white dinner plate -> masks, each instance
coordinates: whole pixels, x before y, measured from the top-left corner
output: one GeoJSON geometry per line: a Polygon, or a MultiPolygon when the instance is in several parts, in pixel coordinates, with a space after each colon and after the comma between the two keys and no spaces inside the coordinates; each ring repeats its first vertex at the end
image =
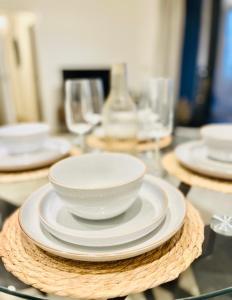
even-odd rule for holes
{"type": "Polygon", "coordinates": [[[184,166],[196,172],[200,173],[204,175],[222,179],[227,179],[232,180],[232,163],[221,162],[216,160],[214,160],[208,157],[207,152],[206,146],[205,146],[203,141],[199,140],[196,141],[188,142],[180,145],[175,148],[175,154],[179,162],[184,166]]]}
{"type": "Polygon", "coordinates": [[[47,190],[47,192],[41,200],[39,208],[41,222],[46,229],[55,236],[63,241],[79,245],[91,247],[108,247],[128,243],[144,236],[152,231],[160,225],[164,218],[168,207],[168,200],[166,194],[158,185],[151,182],[145,178],[141,188],[137,199],[131,207],[124,213],[116,217],[110,219],[93,221],[77,217],[71,214],[69,210],[66,208],[65,204],[50,185],[43,188],[47,190]]]}
{"type": "MultiPolygon", "coordinates": [[[[163,180],[146,174],[146,179],[155,185],[158,184],[166,192],[168,199],[168,209],[164,220],[159,227],[147,235],[135,241],[121,245],[109,247],[88,247],[75,245],[63,242],[47,232],[42,226],[39,215],[39,207],[41,199],[47,193],[47,189],[43,187],[29,196],[27,200],[20,209],[19,218],[19,222],[22,230],[31,241],[46,251],[58,256],[75,260],[94,261],[110,261],[124,259],[136,256],[156,248],[172,237],[181,227],[183,223],[186,211],[185,199],[181,193],[174,187],[163,180]]],[[[143,222],[147,222],[145,218],[143,222]]]]}
{"type": "Polygon", "coordinates": [[[4,145],[1,145],[0,150],[0,171],[22,171],[42,167],[49,165],[66,156],[69,154],[71,147],[70,143],[64,139],[60,138],[53,138],[51,137],[46,140],[43,146],[40,150],[23,154],[16,154],[12,155],[8,153],[7,148],[4,147],[4,145]]]}

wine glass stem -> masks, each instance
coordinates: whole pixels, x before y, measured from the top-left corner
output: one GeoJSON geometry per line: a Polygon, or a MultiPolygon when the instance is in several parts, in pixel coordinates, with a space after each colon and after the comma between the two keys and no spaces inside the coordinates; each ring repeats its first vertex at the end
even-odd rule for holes
{"type": "Polygon", "coordinates": [[[159,142],[159,138],[156,138],[155,143],[155,159],[157,166],[158,169],[160,166],[160,155],[159,142]]]}
{"type": "Polygon", "coordinates": [[[81,134],[80,137],[80,141],[81,151],[84,153],[86,151],[86,147],[85,134],[81,134]]]}
{"type": "Polygon", "coordinates": [[[163,170],[161,162],[161,158],[160,149],[159,145],[160,139],[158,136],[155,140],[155,151],[154,156],[155,162],[155,166],[156,172],[155,170],[156,175],[162,177],[163,175],[163,170]]]}

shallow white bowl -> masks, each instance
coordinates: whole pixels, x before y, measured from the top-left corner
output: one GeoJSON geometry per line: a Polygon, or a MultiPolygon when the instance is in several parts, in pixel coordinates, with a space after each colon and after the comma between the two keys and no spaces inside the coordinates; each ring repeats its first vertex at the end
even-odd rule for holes
{"type": "Polygon", "coordinates": [[[16,124],[8,125],[0,127],[0,137],[1,145],[7,148],[8,153],[13,154],[19,154],[31,152],[36,151],[42,148],[45,141],[48,136],[49,132],[49,126],[44,123],[20,123],[16,124]]]}
{"type": "Polygon", "coordinates": [[[210,124],[212,125],[207,125],[202,127],[201,130],[201,135],[205,144],[207,148],[208,155],[210,158],[222,161],[228,162],[232,162],[232,124],[210,124]]]}
{"type": "Polygon", "coordinates": [[[126,154],[112,153],[103,153],[99,154],[87,154],[77,157],[73,157],[62,160],[51,167],[49,174],[49,178],[56,191],[61,197],[71,212],[76,215],[83,218],[96,220],[114,217],[126,211],[132,204],[136,198],[144,177],[146,169],[145,164],[137,158],[126,154]]]}

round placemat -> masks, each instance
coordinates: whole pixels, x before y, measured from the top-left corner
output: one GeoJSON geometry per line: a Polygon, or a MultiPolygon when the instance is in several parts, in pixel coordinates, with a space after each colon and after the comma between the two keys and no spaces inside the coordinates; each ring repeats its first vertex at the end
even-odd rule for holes
{"type": "Polygon", "coordinates": [[[225,180],[212,178],[201,175],[190,170],[181,165],[178,161],[174,152],[171,152],[163,156],[162,162],[163,166],[168,173],[176,177],[181,181],[192,186],[196,186],[213,190],[225,193],[232,193],[232,181],[225,180]]]}
{"type": "Polygon", "coordinates": [[[186,216],[184,224],[180,230],[167,242],[158,248],[142,255],[129,259],[118,261],[102,263],[94,263],[68,260],[50,255],[33,244],[22,232],[18,223],[18,211],[11,216],[5,223],[0,236],[0,254],[7,270],[12,273],[23,282],[36,288],[44,292],[66,297],[86,299],[104,299],[123,296],[133,293],[137,293],[175,279],[201,254],[201,250],[204,237],[204,226],[197,210],[188,202],[186,216]]]}
{"type": "MultiPolygon", "coordinates": [[[[92,148],[97,149],[108,151],[113,151],[109,147],[107,143],[104,139],[95,136],[94,134],[87,136],[86,141],[87,145],[92,148]]],[[[156,149],[156,142],[147,140],[148,141],[138,141],[137,146],[136,144],[136,149],[138,152],[142,152],[156,149]]],[[[131,144],[122,143],[118,142],[118,144],[114,143],[114,151],[131,151],[131,144]]],[[[167,136],[169,137],[162,138],[158,143],[160,149],[164,148],[170,145],[172,141],[172,136],[167,136]]]]}
{"type": "MultiPolygon", "coordinates": [[[[44,178],[48,175],[49,169],[49,167],[44,167],[46,168],[43,168],[31,170],[20,172],[21,171],[13,172],[0,172],[0,184],[3,183],[13,183],[25,181],[30,180],[35,180],[39,179],[44,178]]],[[[70,156],[80,155],[80,151],[77,148],[73,147],[70,152],[70,156]]],[[[62,157],[65,158],[66,156],[62,157]]]]}

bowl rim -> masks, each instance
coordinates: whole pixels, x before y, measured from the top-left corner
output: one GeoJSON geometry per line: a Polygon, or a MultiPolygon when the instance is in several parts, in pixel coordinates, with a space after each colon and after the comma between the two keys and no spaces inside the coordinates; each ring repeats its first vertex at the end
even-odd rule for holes
{"type": "Polygon", "coordinates": [[[205,132],[209,129],[213,130],[211,129],[214,127],[222,128],[223,127],[231,127],[232,130],[232,123],[211,123],[213,124],[208,124],[201,127],[200,130],[201,137],[204,139],[209,139],[217,141],[221,141],[230,142],[232,141],[232,135],[227,137],[219,136],[215,137],[211,135],[212,134],[205,132]]]}
{"type": "Polygon", "coordinates": [[[126,185],[134,182],[141,179],[145,176],[147,169],[147,167],[144,162],[140,159],[131,155],[117,152],[109,153],[111,152],[105,152],[103,153],[89,153],[76,157],[70,157],[59,161],[51,166],[49,170],[48,178],[50,182],[51,183],[57,187],[62,187],[62,188],[71,190],[76,191],[99,191],[108,190],[114,188],[119,188],[126,185]],[[120,155],[127,156],[134,159],[136,161],[142,166],[143,166],[143,169],[140,175],[135,176],[131,179],[119,184],[115,184],[103,187],[93,187],[95,188],[87,187],[85,188],[76,186],[76,187],[68,185],[69,184],[63,184],[56,179],[52,176],[52,172],[54,168],[65,160],[72,160],[77,159],[83,157],[83,155],[106,155],[104,154],[111,155],[116,155],[114,154],[120,155]]]}
{"type": "Polygon", "coordinates": [[[37,136],[41,134],[45,134],[49,132],[50,128],[48,124],[44,122],[34,122],[30,123],[24,122],[22,123],[17,123],[5,125],[0,127],[0,137],[3,138],[13,138],[28,137],[37,136]],[[24,126],[27,127],[36,127],[40,129],[35,132],[33,131],[25,133],[21,132],[16,133],[14,132],[11,133],[7,132],[3,132],[9,128],[14,128],[12,127],[19,128],[24,126]]]}

